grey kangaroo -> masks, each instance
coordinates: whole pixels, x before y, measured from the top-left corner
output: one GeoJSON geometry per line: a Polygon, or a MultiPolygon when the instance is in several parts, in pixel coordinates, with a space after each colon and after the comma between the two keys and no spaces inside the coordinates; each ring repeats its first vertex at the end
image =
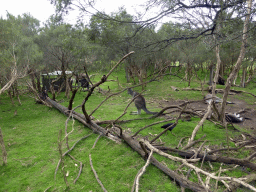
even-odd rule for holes
{"type": "Polygon", "coordinates": [[[144,97],[138,93],[134,91],[130,88],[128,88],[128,94],[130,94],[133,98],[136,97],[134,100],[135,105],[138,111],[131,112],[130,114],[141,114],[141,109],[142,109],[148,114],[157,114],[157,112],[153,112],[149,111],[146,107],[146,102],[144,97]]]}

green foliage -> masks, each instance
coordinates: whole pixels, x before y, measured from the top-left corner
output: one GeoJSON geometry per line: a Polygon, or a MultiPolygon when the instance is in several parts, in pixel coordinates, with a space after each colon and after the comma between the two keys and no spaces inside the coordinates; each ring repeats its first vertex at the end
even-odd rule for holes
{"type": "Polygon", "coordinates": [[[18,16],[17,18],[12,15],[8,13],[7,15],[7,19],[5,20],[1,18],[0,21],[1,36],[0,37],[0,61],[1,65],[0,74],[8,79],[11,67],[15,64],[13,63],[16,62],[17,67],[20,69],[33,66],[36,67],[40,61],[42,57],[42,52],[39,51],[39,47],[34,43],[34,39],[37,34],[39,27],[39,21],[29,15],[25,14],[21,15],[23,16],[18,16]]]}

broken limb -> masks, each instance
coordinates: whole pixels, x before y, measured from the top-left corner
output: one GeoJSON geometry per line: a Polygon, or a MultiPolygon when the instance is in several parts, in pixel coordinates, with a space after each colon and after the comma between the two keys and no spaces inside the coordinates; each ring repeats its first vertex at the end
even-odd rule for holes
{"type": "Polygon", "coordinates": [[[89,154],[89,159],[91,167],[92,170],[98,183],[99,183],[101,187],[104,192],[108,192],[107,191],[102,183],[99,179],[97,173],[93,167],[92,158],[91,159],[91,154],[89,154]]]}
{"type": "Polygon", "coordinates": [[[134,186],[136,186],[135,191],[137,192],[139,191],[139,180],[140,178],[146,170],[146,169],[150,163],[150,160],[153,154],[153,151],[151,151],[145,164],[142,168],[141,168],[136,176],[131,192],[133,192],[134,190],[134,186]]]}
{"type": "Polygon", "coordinates": [[[210,101],[210,103],[208,105],[207,111],[204,116],[200,121],[196,127],[195,127],[193,131],[190,139],[189,140],[187,145],[188,145],[193,142],[197,132],[199,129],[203,124],[206,119],[210,115],[212,110],[211,111],[212,105],[212,101],[210,101]]]}
{"type": "MultiPolygon", "coordinates": [[[[59,139],[58,144],[58,148],[60,156],[60,160],[58,164],[59,166],[61,163],[62,167],[63,168],[61,168],[64,180],[65,183],[67,188],[69,188],[69,186],[65,172],[63,159],[62,148],[62,141],[61,137],[62,133],[62,130],[59,131],[59,136],[58,141],[59,139]]],[[[56,171],[57,173],[57,168],[56,171]]],[[[55,175],[56,177],[56,174],[55,175]]]]}
{"type": "Polygon", "coordinates": [[[183,163],[185,165],[190,168],[191,168],[198,173],[200,173],[204,174],[204,175],[216,180],[223,180],[234,181],[246,187],[252,189],[250,190],[256,191],[256,188],[243,181],[241,180],[243,179],[239,179],[232,177],[219,177],[215,176],[215,174],[210,173],[203,170],[197,167],[192,164],[188,163],[188,161],[187,160],[176,157],[173,156],[165,153],[152,146],[149,142],[144,140],[145,145],[151,150],[152,150],[157,153],[172,160],[183,163]]]}
{"type": "MultiPolygon", "coordinates": [[[[256,170],[256,164],[247,160],[248,159],[241,159],[230,157],[226,157],[213,155],[198,153],[197,158],[200,158],[201,160],[214,162],[218,162],[228,164],[233,164],[243,166],[249,168],[253,170],[256,170]]],[[[167,147],[160,146],[156,148],[162,151],[169,151],[178,153],[181,156],[188,159],[189,158],[191,158],[195,153],[196,152],[189,151],[185,151],[177,149],[175,149],[167,147]]]]}

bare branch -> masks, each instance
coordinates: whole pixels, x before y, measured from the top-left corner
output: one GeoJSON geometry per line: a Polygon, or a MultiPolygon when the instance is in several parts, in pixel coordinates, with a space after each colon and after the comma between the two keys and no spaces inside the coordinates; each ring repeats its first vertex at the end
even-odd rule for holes
{"type": "Polygon", "coordinates": [[[92,159],[91,158],[91,154],[89,154],[89,159],[91,167],[92,170],[98,183],[99,183],[101,187],[104,192],[108,192],[107,191],[102,183],[99,179],[97,174],[94,168],[93,167],[92,159]]]}

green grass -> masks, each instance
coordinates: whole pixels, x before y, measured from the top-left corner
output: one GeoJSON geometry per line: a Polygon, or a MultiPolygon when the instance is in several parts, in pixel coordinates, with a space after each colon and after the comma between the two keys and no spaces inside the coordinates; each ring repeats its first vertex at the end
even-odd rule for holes
{"type": "MultiPolygon", "coordinates": [[[[0,191],[43,191],[49,187],[52,187],[47,191],[65,191],[66,187],[60,167],[54,180],[54,173],[59,160],[58,143],[58,134],[61,129],[63,133],[62,138],[64,137],[65,122],[67,118],[56,109],[37,104],[29,97],[25,93],[21,98],[22,104],[20,107],[17,102],[12,106],[9,98],[4,93],[0,98],[0,123],[8,155],[8,162],[6,166],[0,166],[0,191]]],[[[79,171],[79,163],[73,160],[69,156],[64,157],[64,171],[69,173],[67,179],[70,186],[70,191],[102,191],[94,176],[89,163],[89,154],[91,154],[94,167],[100,179],[108,191],[130,191],[135,177],[138,171],[146,162],[125,143],[118,144],[101,136],[94,149],[92,147],[98,135],[94,134],[93,135],[81,141],[70,154],[83,163],[83,170],[76,184],[73,183],[79,171]]],[[[178,78],[173,76],[169,77],[165,76],[160,82],[155,81],[148,84],[144,95],[147,101],[154,100],[170,99],[179,100],[197,100],[202,98],[202,93],[199,91],[181,91],[188,85],[178,78]],[[180,91],[176,92],[171,89],[171,86],[179,87],[180,91]]],[[[164,174],[151,164],[140,180],[140,187],[141,191],[180,191],[180,188],[164,174]]],[[[109,120],[118,118],[131,99],[125,91],[123,94],[112,97],[99,108],[93,115],[97,120],[109,120]]],[[[193,117],[191,122],[180,121],[173,131],[163,135],[161,139],[167,146],[176,147],[181,138],[190,136],[195,127],[200,119],[193,117]]],[[[226,130],[220,128],[209,122],[205,122],[203,128],[200,128],[195,139],[198,139],[205,134],[208,141],[206,145],[210,146],[227,147],[226,136],[226,130]]],[[[77,121],[74,124],[74,131],[69,137],[69,146],[71,146],[78,140],[84,136],[93,132],[77,121]]],[[[147,125],[157,121],[163,120],[163,118],[157,118],[155,119],[148,119],[122,124],[121,126],[132,133],[147,125]]],[[[105,99],[106,95],[101,94],[96,90],[86,104],[86,109],[89,113],[105,99]]],[[[155,137],[148,134],[155,135],[164,130],[160,128],[161,124],[152,126],[144,130],[140,133],[140,137],[148,136],[149,140],[155,137]]],[[[111,89],[109,94],[122,90],[117,86],[117,82],[107,82],[100,87],[105,90],[111,89]]],[[[167,166],[173,170],[177,169],[180,164],[176,163],[158,155],[154,155],[160,162],[164,162],[167,166]]],[[[125,83],[124,73],[122,70],[114,73],[109,79],[115,79],[118,75],[121,86],[124,88],[131,85],[125,83]]],[[[78,92],[74,101],[73,106],[80,105],[87,92],[78,92]]],[[[239,168],[229,172],[222,175],[234,176],[237,177],[244,174],[239,168]]],[[[128,114],[136,109],[133,103],[128,109],[126,114],[122,119],[137,118],[128,114]]],[[[62,101],[61,105],[68,106],[68,98],[67,100],[62,92],[57,98],[58,101],[62,101]]],[[[233,157],[243,158],[247,153],[241,150],[233,154],[233,157]]],[[[252,104],[252,99],[247,94],[242,94],[241,98],[247,102],[252,104]]],[[[148,106],[149,110],[157,111],[157,103],[150,103],[148,106]]],[[[232,128],[228,128],[229,132],[229,137],[235,137],[239,132],[234,132],[232,128]]],[[[199,82],[193,79],[191,83],[191,87],[199,87],[199,82]]],[[[100,73],[95,75],[94,82],[98,81],[101,77],[100,73]]],[[[68,124],[68,131],[72,131],[72,119],[68,124]]],[[[220,163],[212,163],[217,172],[220,163]]],[[[211,171],[209,165],[205,162],[204,169],[211,171]]],[[[191,180],[197,181],[195,174],[191,173],[191,180]]],[[[63,141],[62,152],[66,151],[65,141],[63,141]]],[[[150,117],[143,112],[139,117],[150,117]]],[[[229,142],[230,147],[234,147],[233,143],[229,142]]],[[[225,156],[232,156],[228,152],[225,156]]],[[[137,91],[141,91],[141,88],[136,88],[137,91]]],[[[186,145],[186,139],[182,145],[186,145]]],[[[225,165],[227,169],[231,165],[225,165]]],[[[81,113],[80,107],[77,112],[81,113]]]]}

